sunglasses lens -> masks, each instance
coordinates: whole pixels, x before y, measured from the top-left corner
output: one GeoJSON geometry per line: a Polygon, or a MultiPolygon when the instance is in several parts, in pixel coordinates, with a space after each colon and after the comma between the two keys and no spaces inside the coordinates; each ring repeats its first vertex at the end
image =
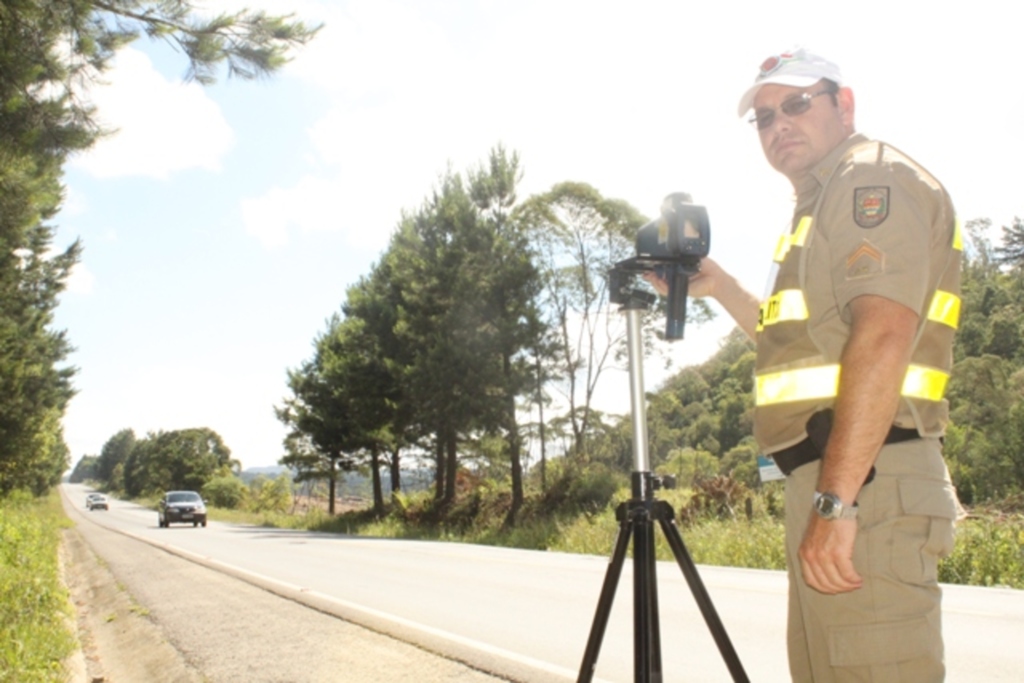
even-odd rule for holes
{"type": "Polygon", "coordinates": [[[811,101],[809,97],[805,97],[801,97],[792,99],[784,102],[780,105],[780,109],[788,116],[797,116],[807,112],[811,105],[811,101]]]}
{"type": "MultiPolygon", "coordinates": [[[[791,98],[782,102],[779,108],[787,117],[795,117],[801,115],[810,109],[813,98],[819,95],[829,94],[827,90],[815,94],[805,93],[791,98]]],[[[759,130],[764,130],[770,128],[774,123],[776,116],[776,110],[772,109],[765,109],[755,112],[754,117],[749,121],[759,130]]]]}
{"type": "Polygon", "coordinates": [[[758,130],[763,130],[769,128],[773,124],[775,117],[775,110],[766,110],[755,114],[755,116],[752,120],[758,130]]]}

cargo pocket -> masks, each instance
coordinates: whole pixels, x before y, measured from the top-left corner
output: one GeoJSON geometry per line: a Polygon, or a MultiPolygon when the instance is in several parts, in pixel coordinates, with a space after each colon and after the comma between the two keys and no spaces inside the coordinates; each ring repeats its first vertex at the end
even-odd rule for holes
{"type": "Polygon", "coordinates": [[[922,479],[901,479],[898,484],[900,500],[903,516],[894,522],[892,530],[892,571],[902,581],[917,584],[933,584],[937,582],[938,560],[949,555],[953,551],[954,535],[954,523],[961,511],[953,488],[948,482],[922,479]]]}
{"type": "Polygon", "coordinates": [[[926,657],[934,647],[935,631],[932,623],[926,616],[913,619],[879,624],[835,626],[829,628],[829,654],[831,667],[843,667],[877,666],[926,657]]]}

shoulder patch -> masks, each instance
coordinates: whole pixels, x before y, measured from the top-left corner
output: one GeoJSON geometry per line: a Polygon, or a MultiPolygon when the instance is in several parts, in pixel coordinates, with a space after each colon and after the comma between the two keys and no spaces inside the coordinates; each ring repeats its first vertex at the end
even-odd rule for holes
{"type": "Polygon", "coordinates": [[[854,196],[854,219],[858,226],[869,229],[877,227],[886,220],[889,212],[889,187],[885,186],[855,188],[854,196]]]}

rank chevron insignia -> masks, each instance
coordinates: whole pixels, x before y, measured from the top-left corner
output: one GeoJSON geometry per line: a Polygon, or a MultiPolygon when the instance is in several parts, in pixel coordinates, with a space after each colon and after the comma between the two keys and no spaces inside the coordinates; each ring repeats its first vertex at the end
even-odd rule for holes
{"type": "Polygon", "coordinates": [[[850,254],[846,261],[847,271],[847,279],[855,279],[881,273],[884,269],[884,253],[865,239],[854,252],[850,254]]]}

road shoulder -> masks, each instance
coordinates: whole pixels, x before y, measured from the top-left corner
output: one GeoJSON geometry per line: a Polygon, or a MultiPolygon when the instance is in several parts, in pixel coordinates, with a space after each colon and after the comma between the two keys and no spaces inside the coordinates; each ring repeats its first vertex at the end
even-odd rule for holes
{"type": "MultiPolygon", "coordinates": [[[[215,683],[244,680],[250,683],[287,681],[297,683],[343,680],[347,683],[376,683],[384,679],[394,683],[494,683],[500,680],[465,665],[317,611],[106,528],[81,515],[72,515],[77,527],[66,532],[66,580],[77,610],[87,677],[78,680],[112,683],[201,681],[215,683]]],[[[189,528],[182,533],[205,533],[189,528]]]]}
{"type": "Polygon", "coordinates": [[[64,530],[62,542],[64,577],[75,611],[81,649],[77,658],[69,667],[72,672],[72,683],[87,681],[119,682],[144,681],[163,681],[200,682],[202,678],[167,641],[159,626],[149,619],[147,610],[135,602],[121,586],[106,565],[100,561],[76,529],[64,530]]]}

